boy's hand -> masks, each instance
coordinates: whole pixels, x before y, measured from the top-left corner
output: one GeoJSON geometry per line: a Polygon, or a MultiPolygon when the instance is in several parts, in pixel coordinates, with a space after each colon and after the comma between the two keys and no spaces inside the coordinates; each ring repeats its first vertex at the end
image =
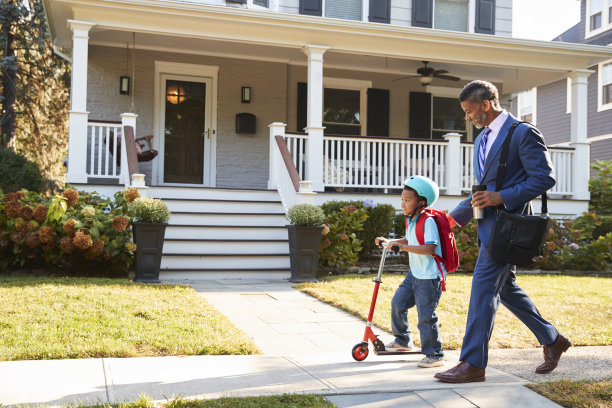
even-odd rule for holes
{"type": "Polygon", "coordinates": [[[388,242],[388,240],[386,238],[382,237],[377,237],[375,240],[375,242],[376,246],[381,247],[381,242],[388,242]]]}

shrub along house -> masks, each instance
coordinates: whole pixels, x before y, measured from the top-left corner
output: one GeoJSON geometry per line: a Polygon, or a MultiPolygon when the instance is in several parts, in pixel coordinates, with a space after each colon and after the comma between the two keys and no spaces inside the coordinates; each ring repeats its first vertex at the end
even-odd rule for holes
{"type": "Polygon", "coordinates": [[[400,205],[394,190],[407,175],[420,174],[436,179],[443,192],[437,208],[452,208],[471,187],[473,174],[472,151],[476,131],[467,125],[457,100],[461,87],[473,79],[486,79],[498,85],[504,102],[514,93],[542,84],[571,78],[570,146],[550,149],[559,180],[551,193],[550,211],[557,216],[572,216],[586,210],[588,201],[587,82],[589,67],[612,58],[610,47],[514,39],[511,35],[512,0],[182,0],[43,0],[56,50],[72,59],[72,77],[68,169],[67,180],[76,187],[110,194],[129,182],[126,163],[111,153],[124,124],[133,127],[137,137],[151,135],[152,147],[160,153],[153,160],[139,163],[151,196],[165,198],[173,213],[166,236],[162,269],[168,273],[199,271],[287,271],[289,263],[284,214],[292,203],[359,198],[400,205]],[[239,250],[228,256],[227,241],[241,240],[239,250]]]}

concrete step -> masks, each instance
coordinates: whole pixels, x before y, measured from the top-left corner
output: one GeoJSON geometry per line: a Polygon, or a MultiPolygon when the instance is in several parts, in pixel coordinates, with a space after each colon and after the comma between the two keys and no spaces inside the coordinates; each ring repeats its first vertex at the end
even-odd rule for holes
{"type": "Polygon", "coordinates": [[[290,265],[289,257],[288,253],[270,254],[247,253],[233,254],[229,253],[216,255],[194,254],[169,254],[165,253],[162,258],[161,265],[161,269],[247,269],[278,269],[280,268],[289,269],[290,265]]]}
{"type": "Polygon", "coordinates": [[[248,253],[258,253],[262,254],[271,253],[289,253],[288,240],[241,240],[233,239],[223,240],[219,239],[203,240],[169,239],[165,239],[163,251],[169,253],[198,253],[205,254],[234,253],[233,247],[239,245],[241,251],[248,253]]]}
{"type": "Polygon", "coordinates": [[[283,213],[274,213],[270,214],[264,213],[238,213],[238,214],[202,212],[173,212],[169,224],[178,225],[220,225],[243,226],[249,225],[254,226],[285,226],[288,222],[283,213]]]}
{"type": "Polygon", "coordinates": [[[288,233],[286,227],[274,226],[247,226],[243,225],[239,226],[218,226],[213,225],[209,226],[189,225],[169,225],[166,230],[165,237],[167,239],[171,238],[186,239],[223,239],[221,240],[231,239],[242,242],[244,241],[261,239],[268,240],[288,240],[288,233]]]}

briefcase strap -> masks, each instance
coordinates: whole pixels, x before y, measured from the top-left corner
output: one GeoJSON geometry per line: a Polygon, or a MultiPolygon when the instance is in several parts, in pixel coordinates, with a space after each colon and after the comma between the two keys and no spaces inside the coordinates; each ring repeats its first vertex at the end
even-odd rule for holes
{"type": "MultiPolygon", "coordinates": [[[[496,185],[496,190],[494,191],[499,191],[501,188],[504,177],[505,177],[506,167],[509,151],[509,147],[512,136],[517,126],[521,123],[527,123],[529,122],[517,121],[511,125],[507,136],[502,147],[497,174],[496,185]]],[[[545,191],[542,195],[542,201],[541,214],[548,214],[547,205],[547,195],[545,191]]]]}

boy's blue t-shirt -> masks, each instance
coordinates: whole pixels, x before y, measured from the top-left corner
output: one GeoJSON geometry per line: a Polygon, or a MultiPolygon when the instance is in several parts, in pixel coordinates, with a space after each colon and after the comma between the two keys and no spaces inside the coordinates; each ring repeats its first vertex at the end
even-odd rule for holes
{"type": "MultiPolygon", "coordinates": [[[[438,266],[434,258],[430,255],[422,255],[409,253],[410,269],[414,277],[420,279],[433,279],[440,276],[438,266]]],[[[424,226],[424,238],[425,244],[436,244],[435,253],[441,257],[442,255],[439,235],[437,226],[433,218],[426,218],[424,226]]],[[[409,245],[420,245],[417,239],[415,230],[417,221],[422,214],[420,214],[413,220],[408,219],[407,229],[405,238],[409,245]]],[[[445,274],[447,273],[442,262],[441,266],[445,274]]]]}

